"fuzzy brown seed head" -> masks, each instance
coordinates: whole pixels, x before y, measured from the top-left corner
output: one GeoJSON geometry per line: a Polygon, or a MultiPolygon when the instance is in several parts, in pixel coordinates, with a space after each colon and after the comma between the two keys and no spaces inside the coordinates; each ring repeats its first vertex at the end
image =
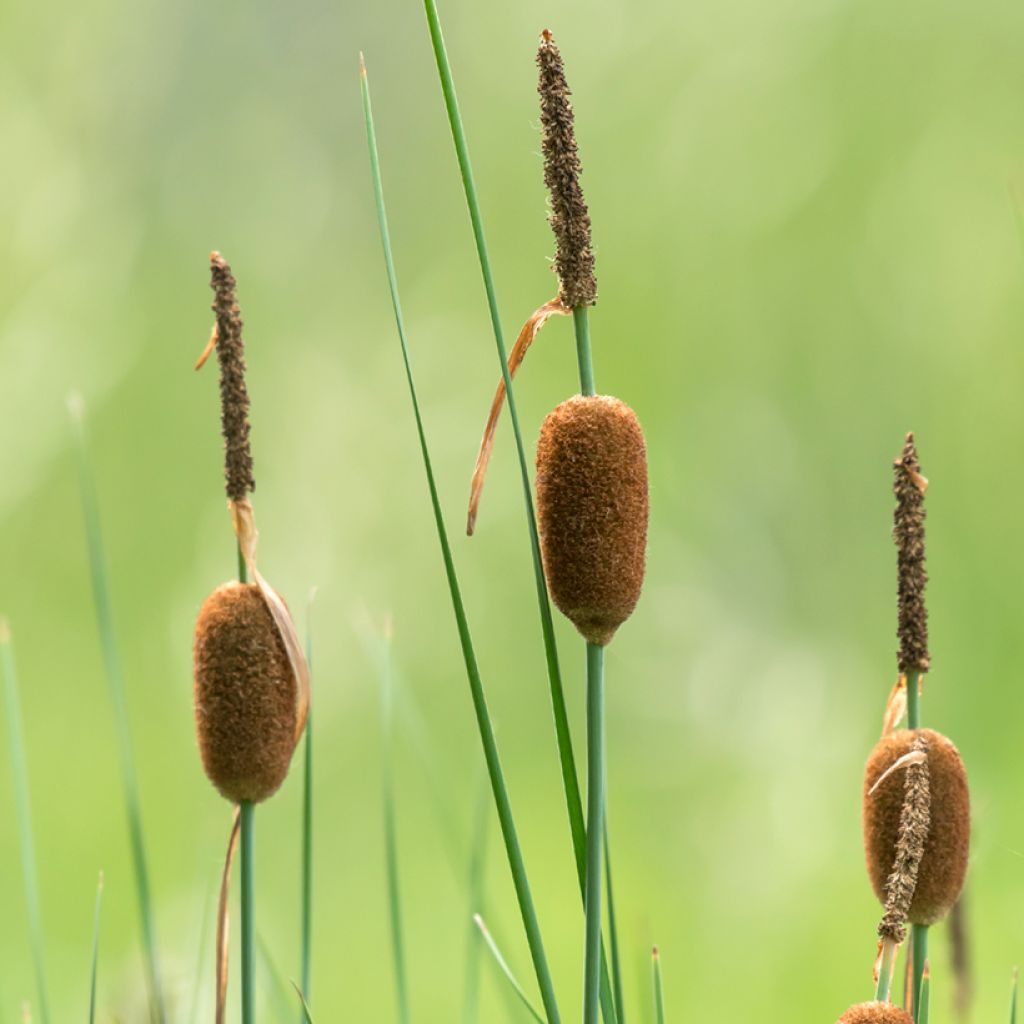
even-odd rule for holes
{"type": "Polygon", "coordinates": [[[930,820],[923,851],[917,871],[916,886],[906,916],[911,923],[928,926],[944,918],[959,896],[963,885],[968,859],[970,831],[970,804],[966,772],[958,751],[949,739],[932,730],[911,730],[901,729],[883,738],[872,751],[865,769],[862,821],[867,865],[871,884],[880,901],[886,903],[888,882],[897,859],[897,848],[906,793],[904,769],[894,771],[871,792],[872,788],[897,760],[913,750],[919,736],[925,738],[930,796],[930,820]]]}
{"type": "Polygon", "coordinates": [[[213,785],[230,801],[260,802],[274,793],[287,775],[295,743],[296,723],[296,679],[283,642],[258,585],[233,582],[218,587],[204,602],[197,621],[194,642],[194,699],[198,741],[204,768],[213,785]]]}
{"type": "Polygon", "coordinates": [[[246,367],[242,334],[243,323],[236,297],[236,281],[227,262],[217,251],[211,254],[211,287],[215,295],[212,308],[216,315],[216,345],[219,364],[222,419],[222,432],[225,444],[225,476],[227,496],[234,501],[240,501],[255,488],[252,457],[249,438],[250,430],[248,415],[250,402],[245,381],[246,367]]]}
{"type": "Polygon", "coordinates": [[[576,396],[560,404],[544,421],[537,449],[536,468],[538,524],[547,579],[553,601],[589,642],[605,645],[632,612],[640,595],[644,575],[648,516],[648,489],[646,449],[642,430],[631,408],[610,396],[576,396]]]}
{"type": "Polygon", "coordinates": [[[543,130],[544,179],[550,196],[549,220],[556,242],[554,268],[560,280],[562,301],[569,308],[592,305],[596,302],[597,286],[594,270],[590,217],[579,180],[582,170],[575,133],[573,109],[561,54],[550,33],[544,31],[536,58],[539,71],[540,118],[543,130]]]}
{"type": "Polygon", "coordinates": [[[900,1008],[885,1002],[870,1002],[856,1005],[847,1010],[839,1019],[838,1024],[913,1024],[913,1019],[910,1014],[900,1008]]]}
{"type": "Polygon", "coordinates": [[[893,535],[898,555],[898,635],[899,639],[898,664],[900,672],[927,671],[930,664],[925,596],[925,589],[928,578],[925,565],[924,493],[928,483],[922,476],[913,434],[908,434],[901,456],[894,462],[894,493],[896,497],[893,535]]]}

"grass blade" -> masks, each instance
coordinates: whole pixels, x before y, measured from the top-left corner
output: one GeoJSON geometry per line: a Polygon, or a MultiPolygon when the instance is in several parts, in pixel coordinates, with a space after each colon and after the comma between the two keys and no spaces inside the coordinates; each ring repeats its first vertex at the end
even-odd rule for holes
{"type": "Polygon", "coordinates": [[[664,1007],[664,1001],[660,955],[657,945],[652,950],[652,958],[654,993],[656,1024],[665,1024],[664,1007]]]}
{"type": "Polygon", "coordinates": [[[100,920],[104,880],[103,871],[99,875],[95,905],[92,947],[91,970],[89,1016],[89,1024],[95,1024],[95,1013],[97,989],[98,958],[100,926],[100,920]]]}
{"type": "Polygon", "coordinates": [[[5,619],[0,618],[0,659],[4,679],[5,703],[13,778],[17,804],[18,826],[29,933],[36,980],[41,1024],[50,1024],[44,958],[44,946],[39,893],[31,816],[27,761],[24,747],[23,732],[13,647],[9,626],[5,619]]]}
{"type": "MultiPolygon", "coordinates": [[[[301,990],[305,998],[309,996],[311,983],[313,874],[312,869],[313,789],[313,735],[312,701],[307,716],[305,731],[302,833],[302,886],[301,890],[302,910],[301,935],[301,990]]],[[[307,608],[306,658],[312,685],[313,660],[311,615],[316,588],[309,593],[307,608]]]]}
{"type": "Polygon", "coordinates": [[[382,793],[387,883],[399,1024],[408,1024],[409,1018],[408,990],[405,963],[404,933],[399,880],[393,770],[393,720],[392,631],[389,623],[385,629],[385,658],[381,675],[380,707],[381,721],[381,759],[382,793]]]}
{"type": "Polygon", "coordinates": [[[1010,1024],[1017,1024],[1017,1008],[1019,980],[1019,970],[1015,968],[1013,974],[1011,992],[1010,1015],[1010,1024]]]}
{"type": "Polygon", "coordinates": [[[74,395],[68,401],[76,458],[78,465],[82,506],[91,572],[94,601],[117,738],[122,782],[129,832],[151,1008],[151,1013],[160,1024],[165,1024],[166,1019],[156,946],[149,879],[144,844],[137,781],[120,656],[115,636],[112,605],[104,558],[99,508],[88,450],[84,419],[84,406],[80,396],[74,395]]]}
{"type": "MultiPolygon", "coordinates": [[[[475,183],[453,78],[435,0],[424,0],[425,12],[473,231],[516,446],[528,528],[538,607],[543,636],[555,733],[581,898],[585,904],[586,836],[582,801],[557,652],[551,609],[543,567],[527,459],[514,396],[493,278],[475,183]]],[[[601,1007],[606,1024],[618,1024],[611,989],[606,956],[602,946],[601,961],[601,1007]]],[[[586,309],[580,316],[574,315],[577,337],[586,332],[586,309]]]]}
{"type": "Polygon", "coordinates": [[[920,995],[920,1009],[917,1019],[920,1024],[928,1024],[930,1004],[930,966],[926,960],[921,980],[920,995]]]}
{"type": "Polygon", "coordinates": [[[435,482],[411,365],[389,237],[367,76],[364,65],[361,69],[361,84],[368,145],[378,218],[387,274],[427,481],[450,593],[486,763],[510,868],[536,976],[549,1024],[559,1024],[560,1018],[534,906],[480,675],[435,482]]]}
{"type": "Polygon", "coordinates": [[[608,821],[606,804],[604,819],[604,844],[605,876],[611,961],[611,970],[614,992],[616,1014],[620,1024],[625,1024],[625,1017],[620,955],[613,889],[612,871],[610,857],[610,844],[608,836],[608,821]]]}
{"type": "Polygon", "coordinates": [[[545,1024],[545,1020],[533,1006],[522,987],[504,958],[480,915],[475,914],[473,920],[494,960],[523,1005],[538,1024],[545,1024]]]}
{"type": "MultiPolygon", "coordinates": [[[[489,819],[486,788],[481,787],[475,814],[469,870],[469,890],[471,915],[478,913],[483,902],[489,819]]],[[[463,1024],[477,1024],[479,1000],[480,964],[480,948],[475,921],[470,926],[466,956],[463,1024]]]]}
{"type": "Polygon", "coordinates": [[[314,1024],[310,1009],[307,1001],[300,988],[293,981],[292,983],[300,1001],[303,1014],[303,1020],[304,1024],[314,1024]]]}

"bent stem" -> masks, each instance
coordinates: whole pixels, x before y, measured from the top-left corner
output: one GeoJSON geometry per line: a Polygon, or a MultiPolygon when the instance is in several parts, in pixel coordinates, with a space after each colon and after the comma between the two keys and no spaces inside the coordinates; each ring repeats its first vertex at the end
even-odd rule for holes
{"type": "Polygon", "coordinates": [[[586,647],[587,657],[588,806],[587,829],[587,863],[585,917],[585,956],[583,1024],[596,1024],[598,1019],[601,941],[601,888],[604,794],[604,647],[588,642],[586,647]]]}
{"type": "Polygon", "coordinates": [[[435,481],[412,369],[391,248],[366,69],[361,66],[361,84],[365,123],[377,213],[387,275],[424,468],[448,585],[487,769],[529,949],[549,1024],[559,1024],[560,1019],[549,969],[498,752],[488,708],[435,481]]]}
{"type": "Polygon", "coordinates": [[[254,844],[255,804],[245,801],[240,804],[241,825],[240,842],[241,906],[241,956],[242,1024],[255,1024],[255,907],[254,844]]]}

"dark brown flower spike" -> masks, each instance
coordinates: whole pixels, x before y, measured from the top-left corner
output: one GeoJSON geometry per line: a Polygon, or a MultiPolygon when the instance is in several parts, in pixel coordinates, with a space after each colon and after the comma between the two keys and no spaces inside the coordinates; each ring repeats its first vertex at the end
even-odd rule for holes
{"type": "Polygon", "coordinates": [[[544,179],[550,196],[549,220],[556,240],[554,267],[560,282],[562,302],[569,308],[592,305],[596,302],[597,286],[594,270],[590,217],[579,180],[582,170],[575,133],[573,109],[561,54],[549,30],[544,30],[536,58],[539,71],[540,118],[543,132],[544,179]]]}
{"type": "Polygon", "coordinates": [[[925,564],[924,496],[929,482],[922,476],[913,434],[908,432],[901,456],[894,463],[894,492],[896,499],[893,534],[898,554],[898,635],[899,639],[898,664],[901,673],[928,671],[930,664],[928,645],[927,614],[925,603],[925,587],[928,579],[925,564]]]}
{"type": "Polygon", "coordinates": [[[648,502],[646,448],[642,430],[633,411],[616,397],[576,395],[559,405],[545,420],[537,447],[536,480],[538,522],[545,572],[553,601],[589,642],[605,646],[634,609],[639,597],[645,572],[648,502]]]}
{"type": "Polygon", "coordinates": [[[926,735],[919,733],[914,742],[911,756],[901,759],[906,761],[904,773],[904,796],[894,862],[886,886],[885,913],[878,927],[879,938],[889,939],[898,945],[904,941],[906,934],[905,923],[908,918],[917,883],[919,869],[930,827],[930,789],[926,735]]]}
{"type": "Polygon", "coordinates": [[[837,1024],[914,1024],[913,1019],[907,1012],[887,1002],[872,1002],[855,1005],[848,1010],[839,1019],[837,1024]]]}
{"type": "Polygon", "coordinates": [[[200,369],[215,344],[219,360],[222,421],[222,430],[225,446],[225,476],[227,497],[239,502],[255,489],[252,458],[249,438],[250,430],[248,415],[250,403],[245,380],[246,368],[242,335],[243,322],[236,296],[236,281],[227,262],[218,251],[211,252],[211,286],[215,296],[212,307],[216,317],[210,340],[196,367],[200,369]]]}
{"type": "Polygon", "coordinates": [[[902,762],[909,774],[920,753],[919,742],[924,739],[929,795],[928,824],[911,899],[903,915],[905,921],[920,925],[931,925],[944,918],[960,895],[967,867],[970,837],[970,801],[966,773],[958,751],[949,739],[933,730],[899,730],[881,739],[870,755],[865,770],[863,798],[863,824],[865,853],[870,881],[880,902],[888,908],[894,865],[900,867],[900,839],[906,839],[908,830],[918,833],[904,845],[915,845],[924,826],[919,775],[915,793],[908,792],[910,781],[897,766],[902,762]],[[917,821],[904,821],[907,802],[918,805],[911,810],[917,821]]]}

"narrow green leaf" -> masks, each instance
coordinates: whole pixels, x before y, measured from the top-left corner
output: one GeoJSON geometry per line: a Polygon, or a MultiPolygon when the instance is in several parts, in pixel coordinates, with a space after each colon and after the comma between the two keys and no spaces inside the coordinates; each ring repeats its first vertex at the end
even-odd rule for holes
{"type": "Polygon", "coordinates": [[[534,1007],[503,956],[480,915],[475,914],[473,920],[495,962],[517,996],[532,1018],[540,1024],[545,1024],[544,1019],[534,1007]]]}
{"type": "Polygon", "coordinates": [[[91,572],[94,602],[116,732],[123,791],[133,863],[151,1009],[151,1013],[160,1024],[165,1024],[166,1018],[156,944],[148,869],[145,851],[136,773],[120,654],[115,635],[112,604],[105,563],[99,507],[88,448],[84,418],[84,405],[80,396],[72,395],[68,400],[75,454],[78,465],[82,507],[91,572]]]}
{"type": "Polygon", "coordinates": [[[305,996],[297,984],[292,980],[292,984],[300,1001],[303,1014],[303,1018],[304,1024],[314,1024],[310,1009],[305,996]]]}
{"type": "Polygon", "coordinates": [[[393,769],[393,721],[392,632],[389,624],[385,629],[385,643],[386,655],[380,682],[381,758],[382,796],[387,883],[399,1024],[409,1024],[409,1003],[405,959],[404,932],[399,879],[393,769]]]}
{"type": "Polygon", "coordinates": [[[920,998],[919,1012],[916,1018],[919,1024],[928,1024],[930,1005],[930,970],[927,961],[922,975],[919,1000],[920,998]]]}
{"type": "Polygon", "coordinates": [[[92,947],[90,993],[89,1024],[94,1024],[97,990],[98,957],[99,947],[100,920],[104,882],[103,871],[99,875],[95,904],[92,947]]]}
{"type": "Polygon", "coordinates": [[[7,621],[0,617],[0,661],[3,670],[6,712],[12,771],[16,800],[19,838],[30,942],[35,972],[41,1024],[49,1024],[48,993],[44,960],[44,944],[36,861],[32,828],[28,773],[12,639],[7,621]]]}
{"type": "Polygon", "coordinates": [[[377,212],[387,274],[424,467],[464,660],[480,736],[504,842],[526,936],[549,1024],[559,1024],[560,1020],[552,982],[522,855],[478,666],[435,482],[412,370],[389,237],[367,76],[363,66],[361,77],[364,113],[377,212]]]}
{"type": "MultiPolygon", "coordinates": [[[[585,904],[586,836],[582,801],[559,664],[550,603],[543,567],[527,458],[518,416],[491,267],[476,188],[458,101],[435,0],[424,0],[426,17],[476,246],[517,452],[535,581],[535,589],[543,636],[553,718],[564,792],[581,898],[585,904]]],[[[606,1024],[617,1024],[605,952],[601,947],[601,1008],[606,1024]]],[[[585,308],[579,315],[573,312],[582,371],[584,346],[589,353],[589,331],[585,308]]],[[[593,388],[593,371],[589,375],[589,386],[593,388]]]]}
{"type": "Polygon", "coordinates": [[[604,849],[606,894],[611,957],[611,971],[614,988],[615,1008],[619,1024],[625,1024],[625,1017],[619,943],[614,898],[607,811],[606,804],[604,820],[604,849]]]}
{"type": "Polygon", "coordinates": [[[654,995],[656,1020],[656,1024],[665,1024],[663,986],[659,948],[655,946],[652,952],[654,995]]]}
{"type": "Polygon", "coordinates": [[[1010,1015],[1010,1024],[1017,1024],[1017,1011],[1019,978],[1019,969],[1015,968],[1013,972],[1011,992],[1010,1015]]]}

